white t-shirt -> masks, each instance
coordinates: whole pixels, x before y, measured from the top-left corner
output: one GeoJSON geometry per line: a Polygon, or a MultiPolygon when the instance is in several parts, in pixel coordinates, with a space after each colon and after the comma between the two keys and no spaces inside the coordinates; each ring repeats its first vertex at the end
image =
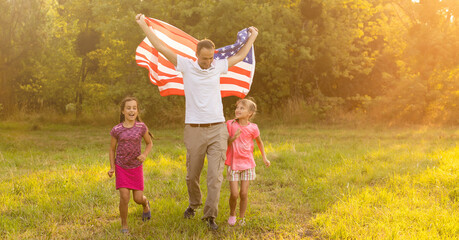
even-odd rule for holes
{"type": "Polygon", "coordinates": [[[177,63],[176,70],[182,73],[183,78],[186,103],[185,124],[197,124],[223,122],[225,121],[222,102],[220,84],[220,75],[228,72],[228,63],[227,59],[217,60],[213,61],[210,68],[206,69],[202,69],[196,61],[177,55],[177,63]]]}

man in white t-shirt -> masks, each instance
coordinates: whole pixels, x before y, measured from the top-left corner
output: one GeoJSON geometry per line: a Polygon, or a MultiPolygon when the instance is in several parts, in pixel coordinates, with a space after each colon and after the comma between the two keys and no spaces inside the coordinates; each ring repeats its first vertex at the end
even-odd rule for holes
{"type": "Polygon", "coordinates": [[[209,227],[215,231],[218,227],[214,220],[217,216],[220,192],[223,176],[224,163],[226,156],[228,133],[223,112],[223,107],[220,89],[220,75],[226,73],[230,67],[243,60],[248,53],[258,34],[258,30],[254,27],[249,27],[250,35],[248,40],[238,53],[226,59],[214,60],[215,46],[212,41],[206,39],[199,42],[196,51],[197,61],[179,56],[162,43],[151,29],[146,25],[144,14],[137,14],[136,20],[153,46],[169,60],[183,76],[186,105],[184,139],[187,150],[186,162],[187,168],[187,174],[186,179],[189,197],[189,206],[184,213],[184,218],[190,218],[195,215],[195,211],[202,203],[199,181],[206,153],[208,159],[207,182],[207,196],[202,219],[206,220],[209,227]]]}

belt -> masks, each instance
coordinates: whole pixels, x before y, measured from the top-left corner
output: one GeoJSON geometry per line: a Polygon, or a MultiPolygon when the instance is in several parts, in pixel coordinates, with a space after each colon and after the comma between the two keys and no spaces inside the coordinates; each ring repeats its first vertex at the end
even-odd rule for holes
{"type": "Polygon", "coordinates": [[[222,124],[224,123],[222,122],[218,122],[216,123],[197,124],[186,124],[192,127],[208,127],[217,125],[222,124]]]}

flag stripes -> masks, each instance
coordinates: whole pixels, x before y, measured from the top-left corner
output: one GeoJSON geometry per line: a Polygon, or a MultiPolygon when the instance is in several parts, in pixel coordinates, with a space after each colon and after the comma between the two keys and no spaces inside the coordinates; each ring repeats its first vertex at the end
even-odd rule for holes
{"type": "MultiPolygon", "coordinates": [[[[176,95],[184,95],[183,82],[183,77],[181,73],[175,70],[175,66],[153,47],[146,37],[139,45],[136,50],[136,55],[135,57],[137,65],[146,68],[149,72],[149,80],[155,85],[157,85],[161,96],[176,95]]],[[[245,60],[228,69],[228,74],[221,74],[220,83],[220,88],[222,97],[233,96],[244,98],[248,93],[252,83],[255,67],[255,60],[253,46],[245,60]]],[[[197,44],[199,41],[181,30],[165,22],[151,18],[146,18],[148,25],[162,42],[175,53],[184,57],[196,60],[195,52],[197,44]]],[[[248,38],[248,31],[245,29],[238,33],[238,39],[236,43],[232,45],[217,49],[214,58],[219,59],[226,58],[235,54],[242,46],[248,38]]]]}

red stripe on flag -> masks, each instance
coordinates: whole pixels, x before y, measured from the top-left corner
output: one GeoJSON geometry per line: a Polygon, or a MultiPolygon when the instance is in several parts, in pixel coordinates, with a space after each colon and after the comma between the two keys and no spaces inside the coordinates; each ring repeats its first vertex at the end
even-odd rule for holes
{"type": "Polygon", "coordinates": [[[147,44],[146,42],[142,41],[139,45],[139,47],[141,47],[147,51],[150,52],[156,56],[158,55],[158,51],[154,48],[147,44]]]}
{"type": "Polygon", "coordinates": [[[233,66],[227,70],[233,72],[243,75],[244,75],[250,78],[251,78],[251,71],[247,70],[243,68],[241,68],[237,66],[233,66]]]}
{"type": "MultiPolygon", "coordinates": [[[[150,52],[156,56],[158,56],[158,51],[154,48],[147,44],[147,43],[143,41],[139,44],[139,48],[140,47],[146,50],[146,51],[150,52]]],[[[172,46],[167,43],[162,41],[165,46],[166,46],[175,53],[187,58],[196,59],[196,57],[195,56],[191,56],[180,51],[179,51],[172,46]]]]}
{"type": "Polygon", "coordinates": [[[235,85],[248,89],[250,88],[250,84],[244,81],[242,81],[232,78],[225,77],[221,77],[220,80],[220,84],[230,84],[235,85]]]}
{"type": "Polygon", "coordinates": [[[163,86],[169,83],[179,83],[183,85],[183,78],[179,77],[175,77],[175,78],[164,79],[160,80],[158,86],[163,86]]]}
{"type": "Polygon", "coordinates": [[[166,89],[160,92],[161,97],[162,96],[177,95],[185,96],[184,95],[184,90],[172,88],[168,88],[170,89],[166,89]]]}
{"type": "Polygon", "coordinates": [[[169,24],[163,23],[153,18],[145,18],[148,20],[152,23],[163,28],[163,29],[167,29],[170,32],[182,38],[186,39],[195,44],[197,44],[199,41],[190,35],[186,33],[178,28],[169,24]]]}
{"type": "MultiPolygon", "coordinates": [[[[137,59],[136,62],[138,63],[140,62],[145,63],[150,66],[153,70],[157,71],[158,70],[157,68],[157,64],[150,61],[143,55],[139,53],[136,53],[136,56],[138,56],[142,59],[137,59]]],[[[145,67],[145,68],[147,67],[143,66],[141,67],[145,67]]]]}
{"type": "Polygon", "coordinates": [[[196,46],[199,41],[191,36],[187,34],[179,29],[169,25],[165,24],[163,24],[160,22],[150,18],[146,18],[151,21],[146,24],[168,36],[170,38],[190,48],[195,51],[196,50],[196,46]]]}
{"type": "Polygon", "coordinates": [[[165,67],[166,67],[175,71],[175,67],[171,62],[166,59],[162,57],[159,57],[158,59],[158,63],[164,66],[165,67]]]}

